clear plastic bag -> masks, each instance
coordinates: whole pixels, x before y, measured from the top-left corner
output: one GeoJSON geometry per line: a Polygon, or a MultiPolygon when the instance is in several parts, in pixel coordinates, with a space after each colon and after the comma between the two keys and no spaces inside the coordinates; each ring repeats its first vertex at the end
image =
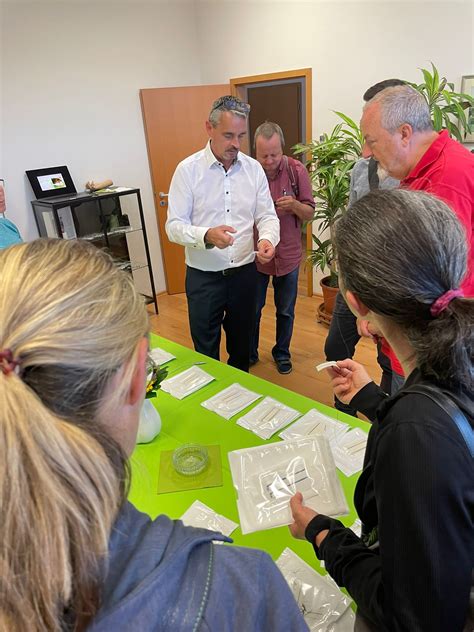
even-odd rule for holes
{"type": "Polygon", "coordinates": [[[270,397],[266,397],[261,402],[237,421],[237,424],[252,431],[258,436],[263,439],[268,439],[276,432],[298,417],[301,413],[270,397]]]}
{"type": "Polygon", "coordinates": [[[200,528],[204,528],[212,531],[216,531],[228,536],[238,527],[238,524],[227,518],[217,513],[209,507],[197,499],[186,511],[181,517],[182,522],[187,526],[191,526],[200,528]]]}
{"type": "Polygon", "coordinates": [[[348,512],[348,508],[327,439],[321,435],[315,437],[276,443],[234,451],[228,454],[233,482],[238,494],[237,506],[243,534],[290,524],[292,520],[289,504],[290,499],[298,490],[302,493],[305,504],[319,513],[327,515],[341,515],[348,512]]]}
{"type": "Polygon", "coordinates": [[[170,378],[164,380],[161,384],[161,389],[170,394],[178,399],[182,399],[206,385],[215,379],[215,378],[197,366],[193,366],[188,369],[170,378]]]}
{"type": "Polygon", "coordinates": [[[355,428],[337,438],[336,442],[331,446],[336,464],[336,465],[346,476],[350,476],[362,470],[367,442],[368,435],[359,428],[355,428]]]}
{"type": "Polygon", "coordinates": [[[261,395],[245,388],[237,383],[235,383],[207,400],[201,403],[203,407],[216,413],[226,419],[229,419],[242,410],[261,397],[261,395]]]}
{"type": "Polygon", "coordinates": [[[286,547],[276,562],[276,563],[286,580],[297,602],[301,612],[311,632],[345,632],[353,629],[355,616],[350,607],[351,599],[344,595],[329,576],[322,576],[313,569],[290,549],[286,547]]]}
{"type": "Polygon", "coordinates": [[[327,437],[332,447],[338,437],[346,433],[349,429],[349,425],[340,421],[333,419],[326,415],[315,409],[311,409],[293,424],[278,435],[285,440],[291,440],[301,438],[306,436],[323,435],[327,437]]]}
{"type": "Polygon", "coordinates": [[[176,358],[177,357],[167,351],[157,347],[149,351],[149,355],[155,363],[160,366],[176,358]]]}

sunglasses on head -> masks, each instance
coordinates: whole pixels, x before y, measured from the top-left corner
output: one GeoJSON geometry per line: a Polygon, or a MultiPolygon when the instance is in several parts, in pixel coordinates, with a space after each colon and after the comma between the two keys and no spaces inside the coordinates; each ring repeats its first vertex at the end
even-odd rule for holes
{"type": "Polygon", "coordinates": [[[215,101],[211,110],[211,113],[217,109],[221,108],[223,106],[231,110],[235,110],[244,114],[248,114],[250,110],[250,105],[244,102],[237,97],[229,96],[223,96],[215,101]]]}

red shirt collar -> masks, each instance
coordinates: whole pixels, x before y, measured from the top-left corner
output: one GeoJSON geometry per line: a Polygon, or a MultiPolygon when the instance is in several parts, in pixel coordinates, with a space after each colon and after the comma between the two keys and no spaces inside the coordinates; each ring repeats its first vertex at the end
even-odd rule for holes
{"type": "Polygon", "coordinates": [[[433,163],[438,160],[440,154],[444,149],[449,139],[449,134],[448,130],[443,130],[438,133],[438,137],[429,147],[412,170],[401,182],[400,186],[409,185],[412,180],[419,178],[423,171],[433,163]]]}

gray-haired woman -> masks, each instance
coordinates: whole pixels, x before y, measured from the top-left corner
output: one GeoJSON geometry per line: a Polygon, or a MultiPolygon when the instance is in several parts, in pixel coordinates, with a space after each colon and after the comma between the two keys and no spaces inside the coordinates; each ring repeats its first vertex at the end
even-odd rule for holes
{"type": "Polygon", "coordinates": [[[290,528],[295,537],[307,537],[337,583],[346,587],[358,606],[358,627],[364,622],[372,631],[455,632],[474,629],[470,611],[470,595],[474,553],[474,517],[473,346],[474,303],[458,289],[468,269],[466,238],[463,227],[446,204],[426,194],[400,190],[368,194],[354,205],[337,224],[336,238],[342,290],[352,312],[372,322],[390,343],[408,376],[404,387],[393,397],[388,397],[372,381],[362,366],[351,360],[338,361],[338,367],[329,370],[336,396],[368,416],[374,422],[370,432],[363,471],[356,486],[355,505],[364,527],[361,539],[338,521],[317,514],[302,505],[300,494],[291,499],[294,522],[290,528]]]}

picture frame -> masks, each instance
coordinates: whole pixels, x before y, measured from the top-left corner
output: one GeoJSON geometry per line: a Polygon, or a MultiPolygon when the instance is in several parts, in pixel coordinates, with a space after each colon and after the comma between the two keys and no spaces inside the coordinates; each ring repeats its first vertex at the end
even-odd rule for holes
{"type": "MultiPolygon", "coordinates": [[[[474,98],[474,75],[467,75],[462,77],[461,88],[461,92],[469,95],[474,98]]],[[[474,107],[470,107],[467,114],[470,124],[474,129],[474,107]]],[[[466,134],[464,141],[466,143],[474,143],[474,131],[469,134],[466,134]]]]}
{"type": "Polygon", "coordinates": [[[77,193],[76,188],[71,177],[67,166],[64,165],[60,166],[25,171],[37,200],[75,194],[77,193]]]}

